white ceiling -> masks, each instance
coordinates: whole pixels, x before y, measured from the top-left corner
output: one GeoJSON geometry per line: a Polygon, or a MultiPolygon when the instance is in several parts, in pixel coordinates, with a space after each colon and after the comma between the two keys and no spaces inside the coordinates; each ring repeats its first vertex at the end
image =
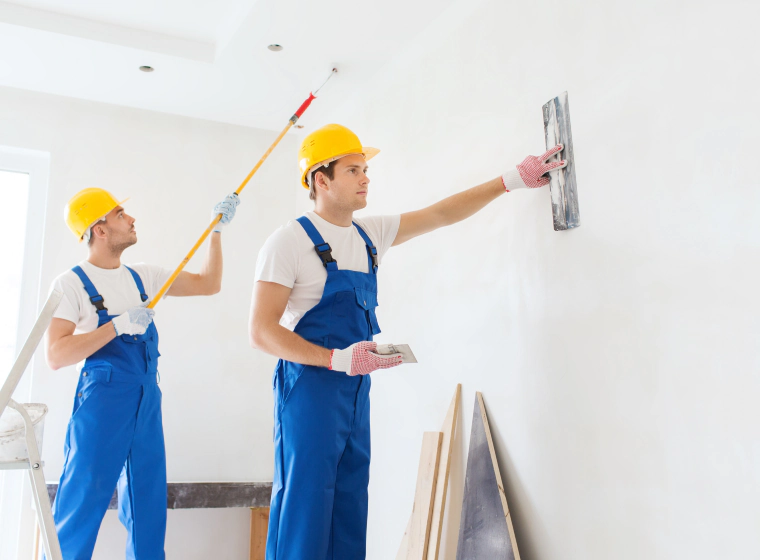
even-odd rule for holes
{"type": "Polygon", "coordinates": [[[135,0],[17,0],[0,3],[0,85],[280,131],[310,91],[320,85],[335,65],[339,71],[303,119],[305,125],[350,99],[375,72],[403,52],[404,46],[457,0],[386,0],[382,2],[338,0],[135,0]],[[265,48],[272,43],[280,43],[285,50],[273,53],[265,48]],[[138,71],[141,64],[155,67],[153,74],[138,71]]]}

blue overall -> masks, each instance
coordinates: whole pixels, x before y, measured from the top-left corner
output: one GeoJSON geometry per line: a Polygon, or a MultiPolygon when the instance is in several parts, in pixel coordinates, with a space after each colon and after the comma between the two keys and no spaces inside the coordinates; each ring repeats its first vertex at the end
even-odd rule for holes
{"type": "MultiPolygon", "coordinates": [[[[118,484],[119,518],[128,531],[126,558],[141,560],[163,560],[167,502],[166,464],[161,411],[161,393],[157,383],[158,333],[152,322],[144,335],[120,335],[87,358],[81,371],[64,447],[64,466],[53,508],[53,512],[64,560],[82,560],[91,558],[99,528],[114,491],[118,484]]],[[[72,270],[79,276],[90,299],[97,309],[99,327],[111,321],[102,297],[81,268],[77,266],[72,270]]],[[[129,268],[144,302],[148,299],[139,275],[129,268]]]]}
{"type": "MultiPolygon", "coordinates": [[[[370,456],[370,375],[349,376],[342,372],[280,360],[274,373],[275,465],[266,553],[266,560],[356,560],[365,558],[370,456]]],[[[293,331],[310,342],[326,348],[343,349],[358,341],[367,341],[380,332],[375,313],[377,302],[377,252],[367,234],[354,223],[367,246],[369,273],[338,269],[338,264],[332,257],[330,248],[307,217],[302,217],[297,220],[309,236],[327,271],[327,278],[321,301],[302,317],[293,331]]]]}

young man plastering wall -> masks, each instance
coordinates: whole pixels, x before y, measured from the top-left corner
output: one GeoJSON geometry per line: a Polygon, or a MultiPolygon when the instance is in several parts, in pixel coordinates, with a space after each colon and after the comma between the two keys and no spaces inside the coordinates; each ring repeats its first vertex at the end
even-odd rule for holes
{"type": "Polygon", "coordinates": [[[353,212],[366,207],[369,183],[367,161],[379,151],[362,145],[355,134],[341,125],[328,125],[306,136],[298,153],[303,186],[309,190],[316,209],[278,229],[264,244],[258,258],[250,319],[250,345],[281,358],[274,373],[275,413],[275,467],[266,555],[267,560],[356,559],[365,558],[370,454],[369,372],[400,365],[400,355],[381,356],[373,352],[377,345],[371,340],[380,330],[376,315],[378,266],[387,250],[413,238],[468,218],[504,193],[522,187],[536,188],[548,184],[547,171],[565,166],[564,161],[547,164],[546,160],[563,149],[558,145],[538,158],[531,156],[500,177],[447,198],[427,208],[406,214],[353,219],[353,212]]]}

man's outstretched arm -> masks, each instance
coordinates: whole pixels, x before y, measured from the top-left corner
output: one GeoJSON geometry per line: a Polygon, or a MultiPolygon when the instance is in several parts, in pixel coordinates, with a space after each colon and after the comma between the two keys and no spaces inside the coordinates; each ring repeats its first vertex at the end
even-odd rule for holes
{"type": "Polygon", "coordinates": [[[461,221],[471,216],[504,193],[519,188],[536,188],[548,184],[549,180],[545,175],[548,171],[565,167],[566,161],[546,163],[548,159],[562,150],[564,146],[558,145],[539,157],[529,156],[513,170],[509,171],[502,176],[444,199],[424,209],[402,214],[398,232],[392,246],[398,245],[418,236],[461,221]]]}

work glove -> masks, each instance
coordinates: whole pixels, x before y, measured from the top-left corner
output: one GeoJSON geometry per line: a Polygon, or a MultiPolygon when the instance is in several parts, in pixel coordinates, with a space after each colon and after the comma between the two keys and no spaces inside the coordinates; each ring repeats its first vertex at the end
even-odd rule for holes
{"type": "Polygon", "coordinates": [[[377,347],[376,342],[365,342],[356,343],[342,350],[335,349],[331,351],[330,370],[345,372],[348,375],[364,375],[379,369],[385,369],[397,366],[402,363],[402,354],[379,355],[374,353],[377,347]]]}
{"type": "Polygon", "coordinates": [[[213,213],[213,218],[216,218],[217,215],[222,214],[221,218],[212,231],[216,232],[221,232],[224,227],[231,222],[235,215],[237,206],[240,204],[240,198],[235,192],[226,197],[223,201],[214,206],[213,213]]]}
{"type": "Polygon", "coordinates": [[[146,307],[149,302],[145,302],[140,305],[132,307],[124,313],[114,318],[112,321],[117,336],[126,335],[143,335],[153,320],[155,311],[146,307]]]}
{"type": "Polygon", "coordinates": [[[545,176],[550,170],[565,168],[568,162],[564,160],[547,163],[547,160],[564,149],[563,144],[559,144],[538,157],[529,156],[514,169],[507,172],[502,176],[503,185],[507,192],[521,188],[536,188],[544,186],[550,183],[550,179],[545,176]]]}

